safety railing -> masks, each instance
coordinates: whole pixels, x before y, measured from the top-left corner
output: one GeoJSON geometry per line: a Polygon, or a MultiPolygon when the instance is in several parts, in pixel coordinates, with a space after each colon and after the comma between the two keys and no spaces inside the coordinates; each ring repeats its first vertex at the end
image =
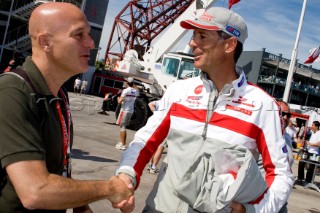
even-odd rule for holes
{"type": "Polygon", "coordinates": [[[6,38],[5,44],[7,44],[11,43],[15,41],[18,42],[18,39],[24,36],[28,35],[28,23],[24,23],[26,24],[22,25],[19,27],[12,30],[7,33],[6,38]]]}
{"type": "MultiPolygon", "coordinates": [[[[299,91],[304,92],[310,93],[318,95],[320,94],[319,87],[317,86],[308,85],[302,84],[298,82],[292,81],[291,84],[291,89],[294,89],[299,91]]],[[[283,79],[278,77],[274,78],[276,77],[274,75],[270,76],[266,76],[260,75],[258,81],[260,83],[269,83],[284,86],[286,85],[286,79],[283,79]]]]}

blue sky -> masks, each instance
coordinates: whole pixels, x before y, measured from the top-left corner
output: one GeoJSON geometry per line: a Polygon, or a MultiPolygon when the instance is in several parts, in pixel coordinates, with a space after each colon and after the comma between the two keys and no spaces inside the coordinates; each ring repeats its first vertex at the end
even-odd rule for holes
{"type": "MultiPolygon", "coordinates": [[[[244,45],[244,50],[260,50],[266,47],[266,51],[278,55],[276,54],[282,53],[285,58],[291,59],[292,53],[296,39],[303,2],[303,0],[242,0],[231,8],[231,9],[241,15],[245,20],[247,24],[249,32],[248,31],[249,36],[244,45]]],[[[300,39],[297,58],[299,63],[303,63],[307,58],[309,54],[309,50],[320,45],[320,29],[319,25],[320,13],[320,0],[308,0],[306,8],[302,30],[300,35],[300,39]]],[[[106,16],[104,28],[100,44],[101,50],[99,58],[104,58],[106,48],[110,35],[110,31],[113,25],[115,16],[120,12],[129,1],[125,0],[110,0],[106,16]]],[[[188,34],[172,49],[172,51],[184,49],[184,47],[192,35],[188,34]]],[[[228,0],[219,0],[214,4],[218,6],[228,7],[228,0]]],[[[311,65],[316,68],[320,69],[320,62],[315,62],[311,65]]]]}

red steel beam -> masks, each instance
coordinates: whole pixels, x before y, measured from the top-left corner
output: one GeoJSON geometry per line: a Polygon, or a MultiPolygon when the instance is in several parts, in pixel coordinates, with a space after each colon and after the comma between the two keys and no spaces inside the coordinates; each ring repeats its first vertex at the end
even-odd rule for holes
{"type": "Polygon", "coordinates": [[[180,15],[189,7],[194,0],[132,0],[126,5],[115,18],[108,43],[105,56],[105,61],[110,60],[110,58],[115,58],[122,60],[125,52],[130,49],[136,49],[141,58],[146,49],[151,46],[151,42],[180,15]]]}

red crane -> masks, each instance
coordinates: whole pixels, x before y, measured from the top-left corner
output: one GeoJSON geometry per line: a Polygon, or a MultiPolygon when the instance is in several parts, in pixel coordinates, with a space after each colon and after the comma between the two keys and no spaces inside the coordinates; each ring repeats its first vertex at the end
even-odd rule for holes
{"type": "Polygon", "coordinates": [[[116,17],[114,22],[105,55],[105,61],[115,57],[118,59],[122,59],[125,52],[130,49],[134,49],[139,53],[140,60],[146,49],[146,48],[150,47],[152,40],[157,36],[169,25],[189,7],[194,0],[133,0],[128,3],[120,12],[116,17]]]}

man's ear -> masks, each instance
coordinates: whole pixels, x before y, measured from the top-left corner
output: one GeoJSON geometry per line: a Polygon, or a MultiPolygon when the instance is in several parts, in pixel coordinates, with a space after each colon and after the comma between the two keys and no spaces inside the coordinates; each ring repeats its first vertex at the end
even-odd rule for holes
{"type": "Polygon", "coordinates": [[[50,39],[48,34],[39,34],[38,37],[38,43],[41,49],[45,51],[49,51],[50,49],[51,44],[50,39]]]}
{"type": "Polygon", "coordinates": [[[236,49],[237,43],[238,42],[236,38],[235,37],[231,37],[231,38],[225,40],[225,52],[228,53],[232,52],[236,49]]]}

